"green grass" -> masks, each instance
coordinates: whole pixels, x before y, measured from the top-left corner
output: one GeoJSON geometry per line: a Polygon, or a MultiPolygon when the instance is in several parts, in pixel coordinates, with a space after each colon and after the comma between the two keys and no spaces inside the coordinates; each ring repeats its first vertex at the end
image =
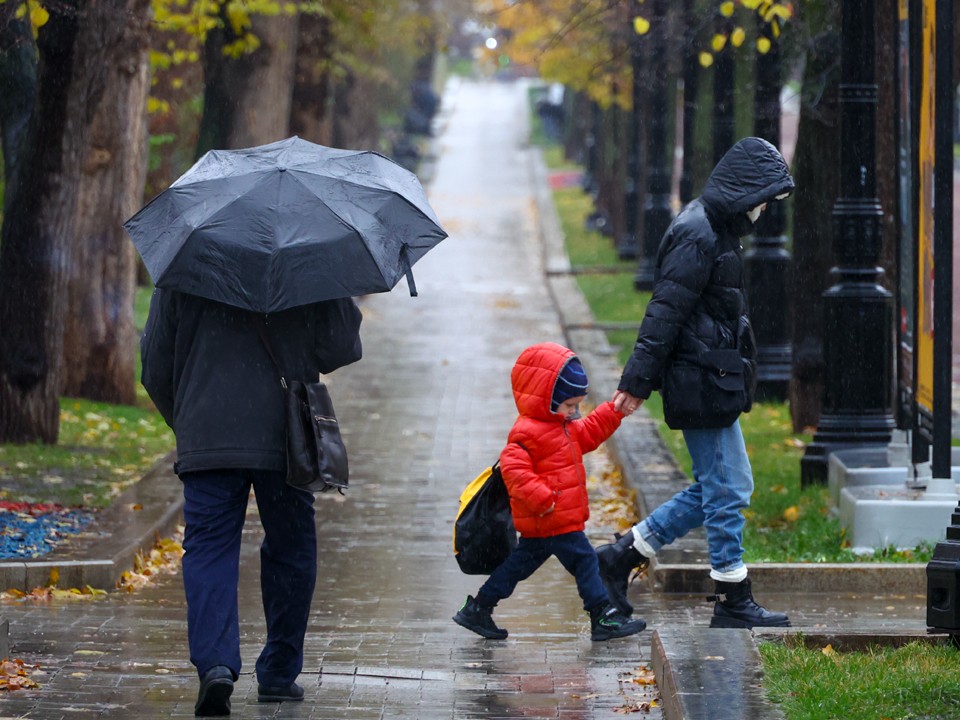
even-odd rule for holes
{"type": "MultiPolygon", "coordinates": [[[[115,405],[63,397],[60,402],[60,428],[57,446],[0,444],[0,498],[25,502],[51,502],[69,506],[106,507],[117,494],[130,485],[174,446],[173,433],[155,410],[138,381],[136,406],[115,405]]],[[[135,305],[135,325],[142,331],[149,306],[150,287],[137,290],[135,305]]],[[[140,372],[140,359],[137,351],[136,364],[137,379],[140,372]]]]}
{"type": "MultiPolygon", "coordinates": [[[[889,562],[927,562],[932,556],[932,546],[925,544],[908,551],[897,551],[892,548],[876,551],[870,557],[852,554],[838,521],[831,513],[827,488],[815,486],[800,489],[800,461],[810,436],[793,432],[788,407],[785,403],[760,403],[740,419],[754,474],[755,488],[744,534],[745,562],[847,562],[875,560],[889,562]]],[[[591,198],[579,188],[564,188],[553,192],[571,264],[575,268],[604,268],[604,273],[578,273],[577,282],[598,322],[632,325],[631,329],[610,331],[607,339],[616,350],[621,366],[628,360],[650,294],[634,290],[635,261],[620,261],[612,240],[585,228],[585,220],[592,208],[591,198]]],[[[663,421],[662,404],[658,393],[654,393],[643,405],[657,422],[662,438],[688,476],[691,472],[690,460],[680,432],[670,430],[663,421]]],[[[545,147],[545,161],[550,169],[570,168],[556,144],[545,147]]]]}
{"type": "Polygon", "coordinates": [[[943,719],[960,717],[960,655],[956,648],[915,642],[896,649],[875,647],[863,652],[837,652],[827,649],[766,643],[759,646],[764,666],[764,682],[769,698],[780,705],[788,720],[824,720],[839,719],[874,720],[943,719]]]}

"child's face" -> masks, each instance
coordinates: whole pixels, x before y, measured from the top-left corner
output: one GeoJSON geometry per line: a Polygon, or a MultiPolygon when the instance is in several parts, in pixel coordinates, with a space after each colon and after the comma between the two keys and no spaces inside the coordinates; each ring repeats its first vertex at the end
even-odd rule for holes
{"type": "Polygon", "coordinates": [[[579,405],[585,398],[585,396],[577,396],[568,399],[559,404],[556,412],[567,419],[575,415],[578,411],[579,405]]]}

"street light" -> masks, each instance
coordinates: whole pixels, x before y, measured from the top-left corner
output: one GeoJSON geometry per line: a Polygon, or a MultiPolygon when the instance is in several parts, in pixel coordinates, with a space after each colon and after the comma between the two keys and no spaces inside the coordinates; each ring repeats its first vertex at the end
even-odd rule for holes
{"type": "MultiPolygon", "coordinates": [[[[618,240],[617,245],[618,257],[622,260],[636,259],[638,253],[639,203],[642,174],[641,144],[642,126],[640,117],[643,103],[643,37],[633,28],[632,21],[629,28],[630,37],[631,87],[632,107],[628,125],[628,149],[626,173],[625,202],[625,231],[618,240]]],[[[640,16],[640,0],[631,0],[631,19],[640,16]]]]}
{"type": "Polygon", "coordinates": [[[647,128],[647,196],[643,210],[644,225],[643,236],[644,251],[639,263],[634,279],[634,285],[636,290],[650,290],[653,286],[657,251],[662,237],[672,221],[672,210],[670,205],[672,154],[667,158],[667,150],[674,145],[667,142],[667,82],[668,70],[667,65],[666,0],[653,0],[653,14],[649,34],[649,50],[651,89],[647,128]]]}
{"type": "MultiPolygon", "coordinates": [[[[758,218],[750,248],[745,254],[746,289],[757,346],[757,399],[783,401],[786,397],[791,374],[792,350],[787,321],[788,294],[787,279],[791,263],[791,256],[787,249],[785,208],[783,202],[774,202],[758,218]]],[[[758,37],[765,37],[771,41],[767,53],[757,52],[754,102],[756,135],[779,147],[781,139],[780,123],[781,117],[780,96],[782,85],[779,43],[772,36],[770,24],[758,16],[758,37]]]]}
{"type": "Polygon", "coordinates": [[[840,194],[833,208],[832,242],[837,265],[831,272],[837,282],[824,293],[824,353],[825,369],[823,407],[814,440],[809,444],[801,461],[801,486],[826,483],[828,454],[844,447],[867,445],[888,445],[895,425],[893,414],[893,297],[880,283],[884,270],[878,266],[881,246],[881,220],[883,212],[876,195],[875,162],[877,86],[875,80],[874,3],[870,0],[843,0],[842,7],[841,78],[839,89],[840,127],[840,194]]]}

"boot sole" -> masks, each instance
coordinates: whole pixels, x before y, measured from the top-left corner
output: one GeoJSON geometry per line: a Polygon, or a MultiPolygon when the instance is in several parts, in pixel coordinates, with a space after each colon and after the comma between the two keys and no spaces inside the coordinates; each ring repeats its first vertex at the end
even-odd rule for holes
{"type": "Polygon", "coordinates": [[[226,716],[230,714],[231,710],[230,698],[234,688],[234,681],[227,679],[213,681],[206,687],[202,696],[198,700],[195,707],[195,717],[207,717],[226,716]]]}
{"type": "Polygon", "coordinates": [[[611,631],[607,633],[591,633],[591,640],[596,641],[606,641],[612,639],[627,637],[638,634],[646,629],[646,622],[639,620],[634,622],[638,623],[640,627],[635,627],[632,629],[625,631],[611,631]]]}
{"type": "Polygon", "coordinates": [[[492,632],[471,624],[455,615],[452,619],[453,621],[462,627],[471,631],[487,639],[498,640],[506,639],[508,635],[507,630],[499,634],[492,632]]]}
{"type": "Polygon", "coordinates": [[[757,627],[790,627],[790,620],[780,623],[753,623],[735,618],[718,616],[713,616],[710,623],[710,628],[751,629],[757,627]]]}

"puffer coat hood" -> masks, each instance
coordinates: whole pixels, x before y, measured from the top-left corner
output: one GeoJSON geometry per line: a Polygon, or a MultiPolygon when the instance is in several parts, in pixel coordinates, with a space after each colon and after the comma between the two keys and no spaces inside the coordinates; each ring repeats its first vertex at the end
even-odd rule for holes
{"type": "Polygon", "coordinates": [[[762,138],[748,137],[735,144],[716,165],[703,188],[701,199],[711,219],[719,223],[727,223],[757,206],[773,201],[778,196],[791,193],[795,186],[784,159],[773,145],[762,138]]]}
{"type": "Polygon", "coordinates": [[[557,419],[557,415],[551,411],[551,403],[553,392],[562,369],[576,355],[573,351],[555,343],[541,343],[530,347],[523,351],[516,362],[511,373],[511,380],[515,402],[520,414],[543,420],[557,419]]]}
{"type": "Polygon", "coordinates": [[[589,511],[583,454],[593,451],[617,429],[623,416],[614,410],[611,402],[605,402],[584,418],[568,419],[550,410],[551,397],[560,372],[575,355],[573,351],[555,343],[541,343],[523,350],[511,373],[514,397],[520,414],[508,436],[508,442],[500,457],[501,471],[510,496],[515,528],[525,537],[546,537],[583,530],[589,511]]]}
{"type": "Polygon", "coordinates": [[[793,190],[794,184],[785,162],[775,147],[763,139],[750,137],[740,141],[724,155],[713,170],[700,197],[690,202],[673,221],[662,238],[658,251],[654,288],[631,356],[626,365],[618,388],[637,397],[646,398],[660,386],[667,363],[681,361],[697,364],[707,351],[737,349],[742,357],[747,390],[744,412],[751,406],[755,372],[755,344],[747,313],[744,294],[743,262],[740,238],[753,228],[745,212],[793,190]]]}

